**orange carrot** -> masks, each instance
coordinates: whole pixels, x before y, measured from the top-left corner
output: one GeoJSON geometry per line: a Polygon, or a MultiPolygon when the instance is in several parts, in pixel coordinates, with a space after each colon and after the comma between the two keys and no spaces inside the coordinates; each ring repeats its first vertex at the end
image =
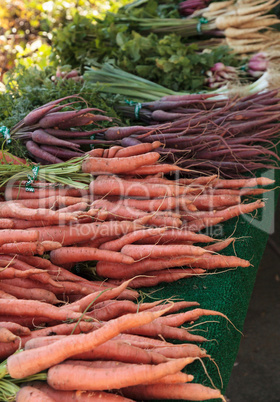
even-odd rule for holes
{"type": "Polygon", "coordinates": [[[16,277],[23,278],[21,277],[25,278],[31,276],[35,274],[41,273],[41,270],[37,269],[32,269],[24,271],[18,270],[12,267],[13,266],[9,266],[5,268],[0,268],[0,280],[5,279],[11,279],[16,277]]]}
{"type": "MultiPolygon", "coordinates": [[[[129,281],[124,282],[117,287],[113,287],[112,289],[108,288],[107,290],[103,292],[99,291],[92,293],[91,294],[80,299],[73,303],[72,302],[70,306],[65,306],[61,308],[68,308],[79,307],[80,311],[84,311],[88,306],[96,304],[106,300],[110,300],[120,296],[128,286],[131,280],[127,280],[129,281]]],[[[135,297],[135,299],[138,295],[136,292],[135,297]]]]}
{"type": "Polygon", "coordinates": [[[190,333],[185,329],[162,324],[159,322],[151,322],[153,323],[146,324],[139,327],[134,328],[124,331],[128,334],[134,334],[151,337],[162,337],[165,339],[175,339],[183,341],[193,342],[197,342],[201,343],[206,341],[206,338],[199,335],[195,335],[190,333]]]}
{"type": "Polygon", "coordinates": [[[182,170],[186,171],[186,169],[181,168],[178,166],[174,164],[152,164],[150,165],[142,166],[136,169],[127,172],[132,175],[138,175],[142,176],[147,175],[159,173],[163,173],[167,174],[171,172],[178,171],[182,171],[182,170]]]}
{"type": "Polygon", "coordinates": [[[186,322],[190,322],[195,321],[199,318],[203,316],[207,316],[211,315],[220,316],[227,319],[227,317],[222,313],[217,311],[198,308],[195,309],[190,311],[174,314],[170,314],[163,317],[159,317],[155,322],[162,323],[160,324],[165,325],[177,327],[182,325],[186,322]]]}
{"type": "Polygon", "coordinates": [[[43,255],[44,251],[45,251],[43,245],[38,242],[17,242],[13,243],[6,243],[0,246],[0,254],[11,254],[9,253],[15,254],[32,255],[36,254],[43,255]]]}
{"type": "Polygon", "coordinates": [[[46,240],[40,243],[43,248],[44,248],[44,252],[49,251],[55,250],[61,248],[62,246],[62,244],[58,242],[54,241],[46,240]]]}
{"type": "Polygon", "coordinates": [[[40,301],[34,300],[16,300],[0,299],[0,308],[1,314],[6,315],[10,315],[30,317],[37,317],[35,316],[50,318],[54,320],[59,320],[64,321],[68,319],[78,319],[82,316],[78,313],[63,309],[40,301]]]}
{"type": "MultiPolygon", "coordinates": [[[[127,208],[127,207],[119,203],[115,203],[105,200],[98,200],[94,201],[92,205],[96,208],[102,208],[108,212],[108,217],[114,218],[116,220],[135,220],[147,216],[147,213],[141,210],[131,207],[127,208]]],[[[156,214],[151,214],[149,220],[148,219],[149,224],[157,226],[169,226],[180,227],[182,223],[178,214],[177,215],[171,212],[166,213],[159,212],[156,214]]]]}
{"type": "Polygon", "coordinates": [[[153,197],[177,196],[186,194],[190,189],[186,187],[175,185],[149,184],[151,183],[132,182],[116,177],[101,176],[96,178],[96,180],[92,181],[89,189],[91,194],[100,195],[120,195],[124,197],[129,197],[134,196],[138,197],[155,198],[153,197]]]}
{"type": "Polygon", "coordinates": [[[132,398],[138,400],[149,400],[156,399],[160,400],[169,399],[180,400],[184,399],[190,401],[200,401],[212,399],[218,399],[222,398],[221,392],[219,390],[210,388],[199,384],[186,383],[184,384],[160,384],[140,385],[126,388],[122,389],[122,393],[124,396],[132,398]]]}
{"type": "MultiPolygon", "coordinates": [[[[20,229],[18,230],[28,229],[32,228],[32,230],[36,229],[38,227],[43,227],[49,225],[49,222],[41,220],[33,220],[35,221],[20,219],[13,218],[14,229],[20,229]]],[[[52,225],[58,225],[61,223],[57,221],[58,222],[53,222],[52,225]]]]}
{"type": "Polygon", "coordinates": [[[148,238],[140,242],[138,239],[138,244],[160,244],[159,242],[163,243],[167,243],[170,241],[179,241],[184,244],[185,244],[186,241],[199,242],[205,243],[212,242],[216,240],[211,237],[203,234],[198,234],[189,230],[180,228],[178,229],[173,228],[173,229],[166,230],[166,231],[159,236],[154,236],[150,238],[148,238]]]}
{"type": "MultiPolygon", "coordinates": [[[[191,308],[189,307],[199,306],[199,302],[185,301],[186,300],[182,301],[174,302],[173,306],[169,309],[168,314],[175,312],[177,312],[182,309],[191,308]]],[[[150,307],[150,310],[154,311],[157,310],[162,309],[162,305],[160,304],[153,306],[150,307]]],[[[163,299],[162,301],[164,301],[163,299]]]]}
{"type": "Polygon", "coordinates": [[[39,233],[39,241],[49,240],[56,241],[60,243],[64,246],[71,245],[99,237],[112,236],[117,236],[128,233],[135,230],[139,229],[143,229],[143,225],[139,223],[131,221],[109,221],[111,222],[98,223],[96,222],[83,224],[79,224],[71,226],[58,226],[60,227],[49,226],[38,228],[37,229],[39,233]]]}
{"type": "Polygon", "coordinates": [[[205,247],[205,249],[209,251],[218,252],[229,246],[234,240],[234,238],[229,238],[227,239],[205,247]]]}
{"type": "Polygon", "coordinates": [[[0,229],[10,229],[14,228],[14,223],[12,219],[4,218],[2,219],[0,219],[0,229]]]}
{"type": "Polygon", "coordinates": [[[63,247],[56,250],[51,251],[50,258],[53,263],[58,265],[67,263],[72,262],[78,262],[87,261],[102,260],[112,262],[128,264],[132,264],[135,260],[131,257],[122,253],[106,250],[101,250],[96,248],[86,247],[63,247]]]}
{"type": "MultiPolygon", "coordinates": [[[[79,283],[64,281],[58,281],[60,287],[57,288],[47,284],[35,282],[29,279],[16,278],[14,279],[1,281],[1,287],[5,282],[5,284],[17,286],[24,288],[25,290],[36,287],[53,292],[57,296],[61,295],[62,299],[66,294],[67,296],[74,295],[82,296],[85,295],[91,295],[93,291],[107,290],[108,288],[112,288],[114,285],[111,284],[106,286],[99,281],[95,283],[89,282],[77,282],[79,283]]],[[[120,296],[120,297],[124,298],[125,297],[133,301],[138,295],[137,291],[129,290],[124,290],[120,296]]]]}
{"type": "Polygon", "coordinates": [[[25,159],[21,158],[18,157],[6,151],[1,150],[0,153],[0,163],[2,164],[6,164],[23,165],[27,164],[27,161],[25,159]]]}
{"type": "Polygon", "coordinates": [[[160,147],[162,145],[159,141],[155,141],[152,143],[143,143],[128,147],[119,149],[116,154],[115,156],[118,157],[128,157],[136,155],[138,155],[150,152],[155,149],[160,147]]]}
{"type": "Polygon", "coordinates": [[[135,260],[137,260],[148,257],[153,258],[170,257],[183,255],[182,256],[188,255],[193,256],[200,256],[208,252],[203,248],[198,246],[186,245],[134,245],[128,244],[121,249],[121,253],[125,254],[131,257],[135,260]]]}
{"type": "Polygon", "coordinates": [[[176,374],[167,375],[158,380],[149,382],[146,384],[155,384],[153,383],[162,384],[173,384],[184,383],[193,381],[194,377],[193,375],[188,374],[178,371],[180,372],[174,373],[176,374]]]}
{"type": "MultiPolygon", "coordinates": [[[[88,202],[84,201],[81,201],[74,204],[70,205],[63,208],[59,208],[60,213],[61,212],[65,212],[69,213],[73,212],[77,212],[77,211],[82,213],[82,212],[87,210],[88,208],[88,202]]],[[[82,200],[82,198],[80,199],[82,200]]]]}
{"type": "Polygon", "coordinates": [[[189,198],[193,203],[199,210],[210,210],[216,208],[232,206],[236,205],[241,203],[241,197],[238,195],[229,195],[225,194],[221,195],[212,195],[201,194],[203,195],[195,196],[189,196],[189,198]]]}
{"type": "Polygon", "coordinates": [[[169,374],[173,374],[179,371],[189,364],[193,362],[194,358],[181,358],[183,359],[178,359],[156,365],[137,365],[133,364],[122,366],[115,368],[93,368],[73,363],[74,364],[60,364],[52,367],[48,370],[47,381],[49,385],[58,390],[74,390],[78,388],[81,390],[102,390],[119,389],[128,386],[145,383],[159,379],[169,374]],[[75,372],[75,376],[69,377],[69,370],[75,372]],[[65,382],[64,378],[68,378],[68,382],[65,382]]]}
{"type": "MultiPolygon", "coordinates": [[[[89,247],[98,248],[102,249],[102,245],[107,242],[109,242],[115,240],[117,236],[105,236],[107,237],[102,237],[95,239],[83,242],[77,244],[77,246],[82,247],[89,247]]],[[[110,250],[113,251],[115,250],[110,250]]]]}
{"type": "Polygon", "coordinates": [[[18,256],[14,258],[23,262],[24,262],[29,265],[36,268],[47,269],[49,269],[51,266],[52,265],[50,261],[47,259],[41,257],[35,256],[18,256]]]}
{"type": "Polygon", "coordinates": [[[49,346],[38,348],[37,347],[35,355],[33,350],[29,351],[25,351],[9,356],[7,360],[7,366],[9,374],[13,378],[23,378],[29,375],[37,373],[61,362],[69,358],[75,354],[85,352],[113,338],[122,332],[130,328],[151,322],[156,318],[168,311],[168,306],[166,311],[152,312],[141,312],[137,314],[129,314],[125,315],[106,323],[100,328],[91,333],[87,334],[75,335],[75,341],[74,343],[72,335],[49,346]]]}
{"type": "MultiPolygon", "coordinates": [[[[197,261],[199,257],[185,257],[163,258],[147,258],[143,260],[129,265],[125,264],[116,264],[104,261],[99,261],[96,265],[96,271],[99,276],[118,279],[129,278],[152,271],[158,271],[169,268],[174,267],[190,265],[197,261]]],[[[200,262],[202,257],[200,257],[199,262],[200,262]]],[[[200,267],[199,264],[195,267],[200,267]]]]}
{"type": "Polygon", "coordinates": [[[108,159],[106,158],[90,157],[85,159],[82,164],[82,170],[84,173],[99,174],[106,174],[110,173],[115,174],[122,174],[138,168],[144,165],[148,165],[153,164],[157,162],[161,154],[154,152],[148,152],[150,153],[121,158],[116,157],[108,159]]]}
{"type": "Polygon", "coordinates": [[[16,402],[56,402],[56,399],[55,399],[50,396],[49,396],[43,391],[31,386],[27,385],[25,385],[17,392],[16,397],[16,402]]]}
{"type": "Polygon", "coordinates": [[[48,290],[43,288],[36,288],[36,283],[34,283],[32,288],[22,288],[22,287],[9,284],[5,283],[2,280],[0,284],[0,289],[3,290],[19,299],[36,300],[51,304],[56,304],[60,303],[55,294],[48,290]]]}
{"type": "Polygon", "coordinates": [[[240,204],[236,205],[220,210],[208,211],[194,212],[192,216],[193,219],[208,218],[220,218],[224,221],[228,220],[234,217],[252,212],[259,208],[263,208],[266,204],[260,200],[256,201],[251,203],[245,204],[240,204]]]}
{"type": "Polygon", "coordinates": [[[52,196],[64,196],[81,197],[89,195],[87,190],[76,189],[66,186],[59,186],[42,182],[41,183],[36,181],[33,185],[34,189],[34,192],[26,192],[25,187],[26,182],[22,182],[17,185],[16,182],[13,187],[8,185],[5,189],[5,199],[8,200],[29,199],[33,199],[46,198],[52,196]]]}
{"type": "Polygon", "coordinates": [[[81,202],[88,202],[89,200],[85,198],[78,197],[62,196],[50,196],[50,197],[34,199],[26,199],[14,200],[13,203],[18,204],[24,205],[27,208],[37,209],[40,208],[45,208],[58,209],[56,208],[71,206],[81,202]]]}
{"type": "MultiPolygon", "coordinates": [[[[106,157],[111,158],[116,157],[119,150],[121,150],[124,148],[121,146],[113,146],[111,147],[110,147],[108,151],[108,156],[106,157]]],[[[90,152],[89,153],[90,155],[90,152]]]]}
{"type": "MultiPolygon", "coordinates": [[[[167,340],[162,340],[134,334],[122,333],[116,337],[117,340],[121,340],[130,344],[136,346],[146,349],[151,349],[165,347],[171,347],[175,346],[174,344],[166,341],[167,340]]],[[[187,344],[182,344],[185,345],[187,344]]]]}
{"type": "Polygon", "coordinates": [[[154,229],[147,229],[139,230],[132,232],[129,233],[115,240],[109,241],[105,243],[103,243],[100,247],[100,249],[106,250],[117,251],[121,250],[122,247],[127,244],[131,244],[138,240],[143,239],[147,237],[153,236],[165,232],[166,228],[156,228],[154,229]]]}
{"type": "Polygon", "coordinates": [[[30,208],[26,208],[24,205],[11,202],[0,203],[0,218],[17,218],[27,220],[41,220],[46,221],[50,223],[60,222],[64,221],[67,222],[77,220],[77,218],[71,213],[59,213],[59,211],[53,211],[49,209],[39,208],[35,210],[30,208]]]}
{"type": "Polygon", "coordinates": [[[141,303],[140,305],[136,304],[131,301],[127,300],[110,300],[109,303],[98,303],[93,310],[87,313],[91,317],[96,319],[99,321],[109,321],[109,320],[120,316],[124,314],[131,313],[136,313],[139,311],[143,311],[150,308],[152,303],[146,303],[148,304],[141,303]]]}
{"type": "Polygon", "coordinates": [[[191,179],[185,178],[181,178],[177,180],[178,183],[186,185],[191,185],[195,186],[197,185],[201,186],[203,185],[208,186],[206,185],[211,185],[217,177],[217,175],[211,175],[209,176],[200,176],[196,178],[191,179]]]}
{"type": "Polygon", "coordinates": [[[239,179],[232,179],[228,180],[222,179],[218,179],[214,180],[211,184],[214,188],[239,188],[260,186],[265,186],[270,185],[275,183],[275,181],[265,177],[257,177],[259,178],[239,179]]]}
{"type": "Polygon", "coordinates": [[[0,298],[3,299],[16,299],[16,298],[15,296],[8,294],[10,293],[4,292],[4,291],[0,289],[0,298]]]}
{"type": "Polygon", "coordinates": [[[36,230],[12,230],[14,229],[8,230],[9,229],[5,230],[1,230],[0,233],[1,234],[0,239],[0,245],[2,245],[6,243],[19,242],[35,242],[37,241],[39,236],[39,232],[36,230]]]}
{"type": "MultiPolygon", "coordinates": [[[[184,268],[185,269],[163,269],[159,271],[149,271],[145,276],[141,277],[137,277],[130,282],[130,287],[136,289],[143,287],[150,287],[158,285],[160,283],[165,282],[169,283],[174,282],[181,279],[186,278],[205,273],[205,270],[197,268],[188,269],[184,268]]],[[[109,281],[112,283],[119,284],[119,282],[115,282],[109,281]]]]}
{"type": "Polygon", "coordinates": [[[102,391],[88,391],[90,392],[82,391],[84,392],[78,391],[61,391],[55,390],[46,383],[44,382],[40,382],[33,384],[33,386],[43,391],[48,395],[54,398],[56,402],[70,402],[68,401],[75,402],[133,402],[133,400],[129,399],[117,394],[109,393],[102,391]]]}
{"type": "Polygon", "coordinates": [[[186,229],[195,232],[197,232],[207,227],[215,226],[216,225],[223,221],[224,219],[223,217],[215,216],[211,217],[206,217],[198,219],[196,219],[186,224],[186,229]]]}
{"type": "Polygon", "coordinates": [[[163,197],[165,198],[153,199],[142,199],[126,198],[120,201],[114,201],[116,202],[120,202],[129,209],[131,207],[145,211],[152,211],[171,210],[176,208],[182,204],[183,209],[192,202],[188,197],[163,197]]]}
{"type": "Polygon", "coordinates": [[[14,334],[20,336],[26,336],[31,334],[30,328],[24,327],[13,322],[1,322],[0,325],[2,327],[4,327],[8,329],[14,334]]]}
{"type": "MultiPolygon", "coordinates": [[[[16,257],[14,256],[0,255],[0,266],[12,265],[16,269],[24,271],[28,270],[33,269],[33,266],[29,265],[28,263],[24,262],[23,257],[25,256],[20,256],[16,257]]],[[[40,273],[33,274],[33,275],[32,279],[46,284],[50,284],[54,287],[58,288],[62,286],[56,281],[52,279],[48,272],[44,271],[40,271],[40,273]]],[[[28,256],[26,260],[24,261],[32,261],[32,260],[28,258],[34,258],[34,256],[28,256]]]]}
{"type": "MultiPolygon", "coordinates": [[[[55,333],[59,335],[68,335],[72,333],[88,332],[92,330],[94,323],[81,321],[78,323],[65,323],[40,329],[33,330],[30,335],[22,336],[20,342],[16,340],[13,344],[3,345],[0,350],[0,357],[2,361],[14,353],[19,347],[24,347],[25,343],[29,340],[36,337],[49,336],[53,335],[55,333]]],[[[30,320],[33,320],[32,316],[30,320]]]]}
{"type": "Polygon", "coordinates": [[[153,351],[162,355],[168,358],[172,358],[193,357],[205,357],[206,355],[206,351],[198,346],[194,344],[190,344],[184,343],[186,344],[179,344],[168,346],[164,346],[164,345],[156,347],[153,348],[153,351]]]}
{"type": "Polygon", "coordinates": [[[194,267],[198,267],[206,269],[222,268],[239,267],[248,267],[250,266],[250,262],[246,260],[239,258],[235,256],[217,255],[210,254],[206,254],[201,257],[199,257],[194,261],[189,264],[189,266],[194,267]]]}
{"type": "MultiPolygon", "coordinates": [[[[69,365],[71,366],[75,365],[87,367],[92,371],[92,369],[96,369],[99,376],[104,372],[105,373],[107,369],[115,371],[115,369],[121,368],[122,371],[125,371],[125,367],[129,371],[131,368],[137,370],[139,369],[139,364],[128,364],[123,362],[98,360],[92,361],[79,360],[77,361],[70,360],[66,360],[62,365],[69,365]]],[[[172,383],[170,384],[192,381],[194,376],[190,376],[180,371],[177,372],[173,374],[166,375],[160,378],[155,380],[147,381],[148,384],[157,383],[161,383],[165,384],[172,383]]]]}
{"type": "MultiPolygon", "coordinates": [[[[126,342],[118,340],[110,340],[100,345],[89,351],[72,356],[72,359],[77,360],[93,361],[102,359],[103,361],[112,360],[118,362],[145,364],[158,364],[167,361],[166,357],[159,353],[155,353],[151,350],[147,351],[139,347],[130,345],[126,342]]],[[[39,347],[48,345],[61,339],[65,336],[60,335],[58,336],[50,336],[33,338],[26,342],[25,346],[25,350],[33,349],[39,347]]]]}
{"type": "Polygon", "coordinates": [[[16,339],[19,337],[16,335],[8,329],[7,328],[2,326],[0,322],[0,344],[3,343],[8,343],[12,342],[16,339]]]}

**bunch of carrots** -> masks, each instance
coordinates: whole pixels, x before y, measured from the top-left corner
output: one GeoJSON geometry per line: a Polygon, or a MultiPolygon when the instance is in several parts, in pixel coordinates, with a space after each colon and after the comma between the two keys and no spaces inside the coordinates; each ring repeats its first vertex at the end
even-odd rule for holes
{"type": "Polygon", "coordinates": [[[31,158],[37,162],[42,164],[59,163],[80,156],[85,152],[81,149],[81,145],[94,143],[90,137],[95,134],[95,130],[85,131],[80,131],[81,127],[96,124],[101,121],[107,121],[111,122],[112,118],[104,115],[105,112],[96,108],[80,108],[80,103],[85,103],[84,99],[77,95],[70,95],[50,102],[32,111],[28,114],[10,130],[10,135],[11,139],[17,139],[24,142],[31,158]],[[73,100],[72,102],[62,103],[67,100],[73,100]],[[97,115],[91,112],[99,112],[97,115]]]}
{"type": "Polygon", "coordinates": [[[80,190],[63,186],[55,187],[38,182],[33,192],[28,192],[16,182],[4,187],[6,200],[0,204],[0,214],[1,238],[0,253],[5,254],[15,253],[23,256],[48,254],[53,264],[69,268],[80,262],[95,261],[98,276],[109,279],[111,283],[144,274],[130,283],[130,287],[153,286],[161,282],[171,282],[181,278],[203,273],[208,269],[243,266],[248,267],[251,263],[235,256],[222,256],[218,253],[228,246],[234,238],[219,241],[198,231],[210,227],[245,213],[250,213],[265,206],[261,200],[245,203],[241,197],[260,194],[267,191],[264,186],[272,184],[272,180],[264,178],[222,180],[214,176],[202,176],[195,179],[180,178],[171,180],[164,177],[164,173],[175,173],[181,170],[177,165],[158,163],[161,154],[154,151],[161,143],[155,142],[123,148],[118,146],[105,149],[93,149],[82,162],[81,171],[92,174],[92,181],[88,190],[80,190]],[[206,246],[201,246],[206,243],[213,243],[206,246]]]}
{"type": "MultiPolygon", "coordinates": [[[[133,125],[129,127],[110,127],[96,136],[100,143],[113,140],[123,146],[156,141],[160,141],[164,145],[157,149],[166,160],[185,168],[191,168],[195,171],[206,173],[210,171],[215,173],[219,172],[223,177],[241,177],[245,174],[252,173],[259,169],[269,169],[278,168],[279,157],[275,145],[279,131],[279,100],[278,89],[245,96],[228,98],[209,94],[172,95],[166,96],[156,101],[142,103],[139,115],[140,120],[144,121],[147,125],[133,125]]],[[[134,115],[135,105],[126,105],[117,107],[123,114],[130,117],[134,115]]]]}

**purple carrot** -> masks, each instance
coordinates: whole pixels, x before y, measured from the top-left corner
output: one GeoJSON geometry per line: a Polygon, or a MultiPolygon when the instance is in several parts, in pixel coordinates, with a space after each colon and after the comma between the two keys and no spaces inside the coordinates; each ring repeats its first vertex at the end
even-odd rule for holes
{"type": "Polygon", "coordinates": [[[45,128],[56,127],[56,126],[73,118],[85,115],[91,111],[93,111],[98,110],[95,108],[87,108],[85,109],[68,111],[60,112],[49,113],[45,116],[40,119],[38,123],[39,124],[41,128],[45,128]]]}
{"type": "Polygon", "coordinates": [[[77,94],[73,94],[75,95],[70,95],[59,99],[57,100],[51,101],[40,107],[40,108],[48,105],[55,104],[59,103],[60,102],[68,99],[75,98],[79,99],[85,103],[86,103],[85,99],[79,95],[77,94]]]}
{"type": "Polygon", "coordinates": [[[39,120],[53,108],[58,104],[64,100],[72,98],[79,98],[84,101],[84,99],[76,95],[69,95],[71,96],[64,97],[48,103],[38,108],[37,108],[32,111],[27,115],[25,117],[23,120],[24,124],[29,126],[32,125],[36,124],[39,120]]]}
{"type": "Polygon", "coordinates": [[[139,126],[121,127],[116,127],[116,126],[108,128],[105,133],[105,138],[108,140],[121,140],[121,139],[137,133],[139,134],[142,133],[146,133],[150,131],[157,130],[155,129],[162,127],[159,125],[155,126],[146,126],[148,127],[143,126],[139,126]]]}
{"type": "Polygon", "coordinates": [[[70,148],[75,148],[79,147],[79,145],[74,143],[57,138],[47,133],[43,130],[41,129],[37,129],[39,130],[35,130],[32,134],[32,140],[38,144],[67,147],[70,148]]]}
{"type": "Polygon", "coordinates": [[[236,135],[240,133],[245,132],[254,128],[257,128],[264,124],[278,119],[280,115],[273,115],[275,116],[271,116],[265,119],[256,120],[242,123],[236,125],[232,125],[228,128],[228,132],[233,134],[236,135]]]}
{"type": "Polygon", "coordinates": [[[83,153],[76,152],[71,150],[65,149],[58,147],[47,145],[43,145],[42,144],[41,149],[59,158],[66,159],[68,160],[69,159],[81,156],[82,154],[83,153]]]}
{"type": "Polygon", "coordinates": [[[108,129],[106,128],[102,129],[98,129],[89,131],[79,131],[63,130],[50,128],[45,130],[46,132],[59,138],[63,138],[65,137],[69,139],[69,138],[73,138],[88,137],[92,135],[104,132],[108,129]]]}
{"type": "Polygon", "coordinates": [[[251,100],[255,103],[254,104],[258,102],[261,99],[268,98],[272,98],[276,96],[278,94],[279,90],[280,89],[276,89],[272,90],[255,94],[252,94],[244,97],[239,100],[239,102],[245,102],[249,100],[251,100]]]}
{"type": "Polygon", "coordinates": [[[153,120],[162,121],[169,121],[182,118],[186,118],[186,114],[184,113],[174,113],[166,112],[162,110],[156,110],[152,112],[152,116],[153,120]]]}
{"type": "Polygon", "coordinates": [[[280,105],[271,105],[273,106],[262,107],[258,109],[252,110],[246,110],[243,112],[238,111],[219,118],[214,121],[214,124],[220,125],[222,123],[230,121],[239,121],[250,120],[260,118],[262,118],[266,116],[275,116],[275,111],[279,113],[280,111],[280,105]]]}
{"type": "Polygon", "coordinates": [[[43,150],[34,142],[30,140],[26,142],[26,147],[27,149],[30,153],[32,155],[35,157],[42,159],[53,164],[62,162],[64,161],[43,150]]]}
{"type": "Polygon", "coordinates": [[[60,129],[67,129],[78,126],[90,125],[98,121],[110,121],[111,123],[112,119],[111,118],[106,116],[96,115],[89,113],[86,114],[81,116],[74,117],[68,120],[58,124],[57,127],[60,129]]]}
{"type": "Polygon", "coordinates": [[[114,141],[99,140],[81,139],[73,139],[72,142],[76,144],[85,145],[95,144],[98,145],[102,144],[107,145],[116,145],[116,142],[114,141]]]}
{"type": "Polygon", "coordinates": [[[213,107],[217,108],[226,106],[228,102],[228,100],[206,101],[185,100],[171,101],[164,101],[161,99],[159,100],[149,104],[148,108],[152,110],[171,110],[180,107],[184,107],[188,105],[196,105],[200,104],[205,110],[208,109],[212,109],[213,107]]]}
{"type": "Polygon", "coordinates": [[[137,140],[136,138],[130,137],[126,137],[122,139],[120,143],[122,147],[123,146],[125,147],[141,144],[141,141],[137,140]]]}
{"type": "Polygon", "coordinates": [[[278,159],[279,160],[280,159],[277,154],[265,148],[261,147],[262,148],[252,147],[245,148],[239,147],[235,147],[237,148],[231,148],[217,151],[213,151],[212,148],[208,151],[199,152],[195,155],[199,158],[206,159],[210,159],[225,156],[227,157],[227,159],[232,157],[232,158],[237,160],[239,156],[250,157],[254,155],[265,154],[263,155],[268,154],[278,159]]]}
{"type": "Polygon", "coordinates": [[[200,166],[211,168],[226,169],[233,171],[240,172],[245,171],[250,173],[250,169],[254,169],[271,168],[275,168],[275,166],[262,163],[255,163],[253,162],[249,163],[248,162],[246,167],[240,163],[239,162],[227,161],[222,161],[224,160],[218,161],[210,161],[201,159],[197,159],[193,160],[191,159],[187,159],[181,162],[176,162],[180,165],[178,166],[187,167],[191,167],[193,166],[199,169],[200,166]]]}

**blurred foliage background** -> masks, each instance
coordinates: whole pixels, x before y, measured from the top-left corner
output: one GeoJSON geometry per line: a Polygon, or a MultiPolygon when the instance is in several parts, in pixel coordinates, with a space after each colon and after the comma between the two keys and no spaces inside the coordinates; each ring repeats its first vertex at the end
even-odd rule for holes
{"type": "Polygon", "coordinates": [[[21,64],[28,67],[35,63],[42,68],[52,63],[49,57],[51,53],[51,43],[54,31],[63,27],[70,22],[75,20],[76,15],[87,17],[91,20],[94,18],[102,18],[108,10],[115,12],[122,6],[132,1],[130,0],[56,0],[51,1],[35,0],[0,0],[0,81],[2,81],[4,73],[13,68],[15,64],[21,64]]]}

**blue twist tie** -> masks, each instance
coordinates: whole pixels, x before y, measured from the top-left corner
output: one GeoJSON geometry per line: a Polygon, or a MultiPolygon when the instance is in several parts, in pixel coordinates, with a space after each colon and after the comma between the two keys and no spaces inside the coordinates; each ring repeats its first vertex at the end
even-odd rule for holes
{"type": "Polygon", "coordinates": [[[7,139],[7,144],[10,144],[11,142],[10,130],[5,126],[0,126],[0,132],[3,136],[6,141],[7,139]]]}

